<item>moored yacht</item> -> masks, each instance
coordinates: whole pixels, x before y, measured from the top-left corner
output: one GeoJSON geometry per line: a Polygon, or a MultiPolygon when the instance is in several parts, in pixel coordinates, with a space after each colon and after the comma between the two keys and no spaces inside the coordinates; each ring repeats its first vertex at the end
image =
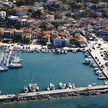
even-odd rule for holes
{"type": "Polygon", "coordinates": [[[28,87],[26,86],[23,87],[23,92],[26,93],[30,92],[29,91],[28,87]]]}
{"type": "Polygon", "coordinates": [[[66,84],[64,84],[60,82],[59,81],[59,85],[60,89],[65,89],[66,88],[66,84]]]}
{"type": "Polygon", "coordinates": [[[84,62],[83,60],[83,64],[90,64],[91,59],[87,58],[86,58],[84,62]]]}
{"type": "Polygon", "coordinates": [[[10,63],[9,66],[11,68],[19,68],[23,66],[19,63],[10,63]]]}
{"type": "Polygon", "coordinates": [[[37,92],[38,90],[39,92],[39,87],[36,83],[34,84],[33,84],[37,92]]]}
{"type": "Polygon", "coordinates": [[[0,65],[0,71],[7,71],[8,69],[6,66],[2,65],[0,65]]]}
{"type": "Polygon", "coordinates": [[[35,86],[31,83],[29,83],[29,88],[30,92],[36,92],[35,86]]]}
{"type": "Polygon", "coordinates": [[[50,90],[55,90],[55,87],[53,83],[49,83],[51,84],[49,86],[50,90]]]}

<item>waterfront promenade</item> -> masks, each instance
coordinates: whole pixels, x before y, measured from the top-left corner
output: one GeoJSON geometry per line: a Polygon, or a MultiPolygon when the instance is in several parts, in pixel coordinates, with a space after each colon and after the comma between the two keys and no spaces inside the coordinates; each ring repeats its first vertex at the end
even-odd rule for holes
{"type": "Polygon", "coordinates": [[[98,40],[100,41],[96,43],[94,42],[90,42],[88,45],[88,49],[87,47],[88,51],[90,49],[91,50],[90,53],[95,61],[98,65],[101,70],[102,68],[102,71],[106,78],[108,79],[108,68],[105,64],[107,61],[108,63],[108,60],[104,60],[104,56],[101,56],[105,54],[101,54],[103,53],[101,52],[105,53],[104,52],[105,49],[107,52],[108,47],[107,43],[103,43],[105,42],[101,40],[98,40]],[[99,44],[101,44],[101,47],[99,47],[99,44]],[[103,65],[103,69],[102,67],[103,65]],[[101,51],[101,49],[102,49],[102,50],[101,51]]]}
{"type": "Polygon", "coordinates": [[[99,86],[83,87],[72,89],[63,89],[48,91],[35,92],[25,93],[19,93],[15,94],[1,95],[0,98],[0,102],[2,103],[9,102],[13,102],[17,101],[34,99],[36,100],[45,98],[43,99],[49,99],[49,97],[53,98],[53,96],[55,96],[59,97],[61,94],[61,97],[65,97],[68,96],[69,92],[70,94],[70,96],[74,96],[85,95],[97,95],[97,93],[99,94],[108,92],[108,85],[99,85],[99,86]]]}

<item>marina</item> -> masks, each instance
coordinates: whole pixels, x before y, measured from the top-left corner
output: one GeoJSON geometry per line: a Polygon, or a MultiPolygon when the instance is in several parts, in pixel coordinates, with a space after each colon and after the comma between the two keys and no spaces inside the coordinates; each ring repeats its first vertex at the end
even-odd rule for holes
{"type": "Polygon", "coordinates": [[[0,62],[0,71],[7,71],[9,67],[10,68],[18,68],[22,67],[22,63],[21,65],[20,63],[22,59],[21,58],[17,56],[16,52],[12,50],[5,52],[4,51],[1,53],[0,62]]]}
{"type": "MultiPolygon", "coordinates": [[[[107,83],[106,81],[105,85],[96,85],[97,81],[96,82],[92,82],[92,84],[80,85],[77,89],[73,83],[66,83],[59,82],[59,87],[58,87],[52,83],[52,79],[51,79],[49,84],[46,89],[40,89],[42,88],[38,86],[37,83],[29,83],[28,86],[28,88],[25,84],[22,91],[25,93],[21,93],[21,91],[11,95],[11,94],[8,93],[7,95],[1,95],[1,103],[2,101],[9,102],[31,100],[46,99],[55,98],[71,96],[89,95],[95,95],[105,93],[107,93],[108,89],[107,83]],[[81,86],[85,86],[88,85],[87,87],[81,87],[81,86]],[[43,91],[46,90],[48,91],[43,91]],[[3,99],[2,98],[3,96],[3,99]]],[[[96,53],[90,53],[93,52],[92,49],[87,49],[87,53],[86,50],[82,48],[82,49],[71,48],[57,49],[52,49],[48,50],[47,48],[37,49],[31,50],[29,46],[27,49],[19,53],[26,55],[28,54],[33,55],[40,55],[44,53],[46,53],[46,55],[52,55],[52,54],[60,57],[61,56],[66,56],[70,54],[76,54],[74,55],[78,54],[74,52],[80,52],[86,56],[87,57],[83,63],[83,64],[87,65],[89,64],[92,69],[93,70],[94,70],[96,75],[98,75],[98,79],[101,80],[106,80],[106,77],[104,73],[105,70],[102,69],[102,64],[101,66],[97,60],[96,62],[97,57],[93,55],[96,53]],[[41,52],[39,53],[32,53],[34,52],[41,52]],[[58,54],[64,54],[62,55],[58,56],[60,55],[58,54]],[[31,53],[28,53],[29,52],[31,53]]],[[[9,51],[5,49],[8,53],[7,56],[2,56],[5,57],[4,62],[2,63],[6,64],[6,67],[9,68],[16,68],[21,67],[23,66],[19,63],[21,62],[23,57],[16,56],[15,52],[16,48],[11,48],[13,49],[9,51]],[[14,58],[13,56],[14,54],[14,58]]],[[[58,81],[60,81],[60,77],[58,81]]],[[[71,81],[69,82],[73,82],[75,81],[71,81]]],[[[62,81],[64,82],[64,80],[61,80],[62,81]]],[[[99,81],[98,83],[100,84],[99,81]]]]}
{"type": "Polygon", "coordinates": [[[102,84],[102,81],[98,80],[94,74],[93,72],[93,68],[91,68],[82,64],[82,61],[85,59],[82,52],[74,53],[69,52],[65,55],[66,54],[61,55],[50,53],[45,54],[41,53],[23,53],[19,52],[19,56],[23,59],[23,67],[18,69],[9,69],[8,72],[0,72],[0,85],[2,85],[2,89],[1,87],[0,89],[2,92],[2,94],[10,94],[18,92],[18,93],[23,92],[22,89],[24,86],[24,85],[28,86],[30,82],[31,83],[35,84],[36,82],[39,86],[39,91],[44,91],[48,87],[50,83],[52,83],[54,84],[56,89],[59,89],[59,85],[58,87],[59,82],[66,83],[66,84],[70,83],[73,84],[73,83],[78,87],[86,86],[93,83],[96,83],[97,85],[102,84]],[[80,76],[79,80],[78,81],[76,77],[78,77],[80,76]],[[5,80],[5,77],[7,79],[7,83],[5,80]],[[26,84],[24,83],[25,81],[26,79],[26,84]],[[39,67],[42,66],[43,68],[39,67]],[[89,75],[89,80],[88,78],[89,75]],[[52,74],[53,72],[53,76],[52,74]],[[14,83],[13,81],[14,79],[14,83]],[[88,79],[88,83],[87,81],[88,79]],[[77,68],[78,67],[80,68],[77,68]],[[17,86],[18,85],[20,86],[17,86]]]}

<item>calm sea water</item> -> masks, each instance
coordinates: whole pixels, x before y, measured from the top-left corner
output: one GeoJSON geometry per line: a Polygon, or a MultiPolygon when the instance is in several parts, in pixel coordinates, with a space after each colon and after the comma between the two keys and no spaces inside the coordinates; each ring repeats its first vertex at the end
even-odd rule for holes
{"type": "MultiPolygon", "coordinates": [[[[50,82],[54,83],[57,89],[58,89],[58,84],[60,81],[64,83],[68,83],[70,82],[75,84],[76,86],[77,87],[86,86],[91,83],[102,84],[102,81],[98,80],[96,75],[94,74],[93,69],[88,66],[83,65],[82,62],[84,60],[84,56],[83,53],[70,53],[62,55],[51,54],[37,53],[19,53],[20,56],[23,60],[22,65],[23,63],[23,68],[19,69],[11,69],[6,72],[0,72],[0,89],[2,92],[2,94],[14,93],[18,92],[22,92],[22,89],[26,80],[26,85],[28,85],[30,81],[31,82],[39,84],[40,90],[45,90],[47,86],[48,86],[50,82]]],[[[0,108],[45,108],[61,108],[59,107],[66,108],[91,108],[102,108],[106,106],[106,108],[108,108],[108,99],[107,95],[100,95],[102,96],[86,97],[69,98],[57,100],[43,101],[37,101],[24,103],[14,104],[4,105],[0,105],[0,108]]]]}

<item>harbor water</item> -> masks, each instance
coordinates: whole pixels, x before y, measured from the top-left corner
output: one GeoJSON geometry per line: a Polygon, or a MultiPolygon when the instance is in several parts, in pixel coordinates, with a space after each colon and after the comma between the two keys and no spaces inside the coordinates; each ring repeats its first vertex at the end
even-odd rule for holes
{"type": "MultiPolygon", "coordinates": [[[[22,92],[22,89],[25,84],[27,85],[31,82],[33,83],[37,83],[40,88],[41,91],[46,89],[51,81],[54,84],[57,90],[59,88],[58,85],[59,82],[66,83],[73,83],[77,86],[76,87],[86,86],[89,84],[96,83],[97,85],[102,84],[102,81],[97,79],[97,77],[94,72],[93,69],[88,66],[83,65],[82,62],[85,58],[83,54],[84,53],[70,53],[58,55],[56,54],[50,53],[44,54],[46,53],[23,53],[19,52],[19,56],[21,57],[23,61],[22,60],[23,67],[19,69],[10,69],[6,72],[0,72],[0,89],[2,92],[2,94],[17,93],[22,92]]],[[[61,106],[65,108],[68,104],[70,108],[83,108],[81,102],[86,103],[87,100],[96,105],[96,104],[97,103],[93,103],[92,99],[96,102],[98,99],[99,101],[103,98],[107,98],[106,94],[105,96],[85,97],[80,97],[70,99],[50,100],[49,102],[45,101],[31,102],[16,104],[4,105],[0,105],[0,108],[18,108],[21,106],[25,107],[23,108],[28,108],[32,105],[34,106],[31,108],[42,108],[46,106],[47,107],[58,108],[61,106]]],[[[96,106],[94,107],[96,108],[97,108],[96,106]]],[[[89,107],[92,108],[94,108],[93,107],[89,107]]]]}

